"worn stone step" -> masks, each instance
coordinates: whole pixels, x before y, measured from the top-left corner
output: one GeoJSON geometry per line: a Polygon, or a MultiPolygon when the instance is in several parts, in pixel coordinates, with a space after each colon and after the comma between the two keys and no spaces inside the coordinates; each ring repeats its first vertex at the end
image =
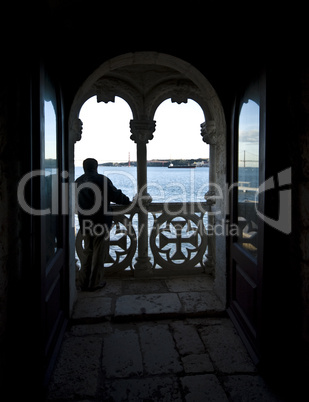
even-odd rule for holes
{"type": "Polygon", "coordinates": [[[99,296],[83,297],[77,300],[72,317],[72,323],[93,323],[107,320],[120,321],[177,318],[208,316],[224,316],[225,312],[222,304],[216,296],[210,291],[204,291],[202,292],[157,293],[147,294],[140,294],[113,296],[115,297],[99,296]]]}

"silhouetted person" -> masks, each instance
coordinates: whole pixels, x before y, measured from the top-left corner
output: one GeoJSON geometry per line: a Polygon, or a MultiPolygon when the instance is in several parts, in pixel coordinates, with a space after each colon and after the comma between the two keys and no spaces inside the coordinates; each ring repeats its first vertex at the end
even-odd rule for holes
{"type": "Polygon", "coordinates": [[[110,202],[126,205],[131,203],[128,197],[113,185],[110,179],[103,175],[97,172],[98,164],[97,160],[89,158],[83,161],[84,174],[76,179],[77,190],[78,214],[81,232],[83,236],[84,244],[84,258],[81,262],[80,279],[80,284],[81,290],[96,290],[104,287],[106,282],[102,280],[104,273],[104,263],[109,253],[109,245],[110,229],[112,225],[112,216],[110,206],[110,202]]]}

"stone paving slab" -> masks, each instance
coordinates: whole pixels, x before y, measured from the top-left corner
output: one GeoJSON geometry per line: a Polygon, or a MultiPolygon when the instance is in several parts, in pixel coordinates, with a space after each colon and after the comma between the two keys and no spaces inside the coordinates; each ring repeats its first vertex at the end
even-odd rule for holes
{"type": "Polygon", "coordinates": [[[94,321],[92,322],[102,321],[115,318],[118,320],[124,317],[142,319],[147,315],[156,318],[156,316],[174,317],[178,315],[187,316],[199,314],[211,314],[224,312],[223,306],[212,290],[213,279],[206,275],[194,277],[182,277],[170,279],[150,279],[150,280],[130,278],[131,279],[117,279],[107,278],[107,284],[105,288],[94,292],[79,292],[77,301],[74,307],[72,319],[80,323],[84,320],[85,322],[94,321]]]}
{"type": "Polygon", "coordinates": [[[108,316],[108,317],[113,314],[112,303],[112,298],[108,297],[92,297],[88,298],[84,298],[77,300],[73,313],[72,318],[74,320],[87,320],[96,319],[108,316]]]}
{"type": "Polygon", "coordinates": [[[177,294],[170,293],[164,293],[162,294],[131,295],[125,295],[118,298],[116,302],[115,313],[115,317],[128,316],[153,315],[174,314],[182,312],[182,306],[178,297],[177,294]]]}
{"type": "Polygon", "coordinates": [[[82,324],[80,325],[76,324],[70,327],[67,331],[66,335],[67,337],[72,336],[78,336],[97,335],[102,336],[102,334],[104,338],[105,335],[113,333],[114,329],[114,327],[111,322],[99,322],[101,323],[91,324],[82,324]]]}
{"type": "Polygon", "coordinates": [[[209,355],[206,353],[201,353],[199,354],[192,354],[185,356],[181,357],[185,373],[187,374],[198,373],[210,373],[214,372],[214,368],[210,359],[209,355]]]}
{"type": "Polygon", "coordinates": [[[213,292],[207,291],[201,292],[182,292],[178,294],[180,300],[183,306],[185,311],[199,313],[206,311],[209,313],[216,313],[224,311],[223,305],[213,292]]]}
{"type": "Polygon", "coordinates": [[[179,292],[198,291],[213,290],[213,278],[205,275],[203,276],[197,276],[191,277],[191,276],[167,279],[165,281],[167,287],[170,292],[179,292]]]}
{"type": "Polygon", "coordinates": [[[56,368],[53,373],[53,377],[50,383],[48,392],[52,400],[65,399],[69,400],[77,394],[88,397],[93,397],[97,394],[98,376],[100,368],[100,360],[102,345],[102,336],[95,336],[76,337],[75,336],[66,338],[62,345],[56,368]]]}
{"type": "MultiPolygon", "coordinates": [[[[220,325],[208,325],[200,327],[199,330],[201,337],[212,360],[215,369],[223,373],[232,373],[236,372],[251,373],[257,371],[250,357],[232,323],[228,318],[221,320],[220,325]]],[[[211,324],[211,319],[209,319],[207,323],[211,324]]]]}
{"type": "Polygon", "coordinates": [[[82,299],[85,298],[87,299],[95,297],[115,297],[115,296],[123,294],[123,281],[119,279],[109,278],[107,278],[106,281],[107,283],[105,287],[101,289],[99,289],[93,292],[85,291],[79,291],[78,294],[78,299],[82,299]]]}
{"type": "Polygon", "coordinates": [[[139,326],[140,339],[141,343],[141,348],[144,358],[144,365],[146,374],[165,374],[182,372],[183,369],[176,349],[175,344],[168,325],[166,324],[158,324],[151,324],[139,326]]]}
{"type": "Polygon", "coordinates": [[[105,335],[103,343],[102,365],[106,378],[125,378],[131,376],[141,376],[143,373],[143,367],[138,335],[135,329],[125,329],[121,330],[117,329],[111,334],[105,335]]]}
{"type": "Polygon", "coordinates": [[[159,376],[155,377],[134,379],[125,379],[106,382],[104,388],[104,401],[127,402],[143,402],[141,401],[150,402],[183,402],[179,385],[178,380],[176,376],[159,376]]]}
{"type": "Polygon", "coordinates": [[[188,325],[183,321],[176,321],[171,323],[171,326],[173,334],[179,353],[184,356],[191,354],[196,354],[205,353],[205,347],[196,328],[192,325],[188,325]]]}
{"type": "Polygon", "coordinates": [[[163,293],[168,293],[169,291],[168,287],[166,285],[164,280],[155,279],[147,280],[137,279],[134,279],[130,280],[124,280],[123,283],[123,294],[140,294],[163,293]]]}
{"type": "MultiPolygon", "coordinates": [[[[232,401],[244,401],[273,402],[282,402],[282,399],[275,395],[262,378],[258,375],[254,376],[250,375],[230,375],[222,378],[223,384],[228,396],[229,396],[232,401]]],[[[295,401],[297,400],[297,396],[295,394],[295,401]]]]}
{"type": "Polygon", "coordinates": [[[212,374],[205,374],[203,375],[187,376],[181,379],[181,383],[184,390],[186,402],[222,402],[229,402],[227,397],[216,376],[212,374]]]}

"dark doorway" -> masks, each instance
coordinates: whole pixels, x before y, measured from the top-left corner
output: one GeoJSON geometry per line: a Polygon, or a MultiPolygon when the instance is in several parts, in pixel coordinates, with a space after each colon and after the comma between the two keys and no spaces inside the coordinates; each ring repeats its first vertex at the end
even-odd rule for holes
{"type": "Polygon", "coordinates": [[[229,286],[229,312],[234,322],[243,336],[243,338],[255,361],[259,361],[259,343],[262,300],[263,250],[263,222],[258,215],[264,211],[263,193],[258,192],[260,186],[265,180],[264,163],[265,123],[265,103],[264,99],[265,87],[264,81],[261,77],[248,84],[237,98],[235,105],[233,124],[231,168],[231,181],[232,185],[230,194],[231,216],[231,223],[238,226],[238,234],[230,237],[229,286]]]}
{"type": "Polygon", "coordinates": [[[68,174],[65,169],[64,147],[65,149],[64,137],[62,103],[60,90],[45,67],[40,66],[38,91],[33,90],[33,114],[39,113],[40,127],[33,126],[33,148],[32,163],[33,167],[32,194],[33,203],[36,207],[36,211],[32,215],[34,231],[34,264],[36,272],[35,276],[40,278],[40,315],[40,330],[41,340],[40,344],[44,381],[47,381],[66,325],[68,314],[68,276],[66,260],[67,214],[67,184],[68,174]]]}

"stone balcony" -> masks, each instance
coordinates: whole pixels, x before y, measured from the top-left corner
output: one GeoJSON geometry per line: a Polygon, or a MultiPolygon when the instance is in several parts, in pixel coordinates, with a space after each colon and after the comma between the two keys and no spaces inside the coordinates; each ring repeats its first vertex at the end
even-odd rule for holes
{"type": "MultiPolygon", "coordinates": [[[[219,315],[224,313],[225,309],[224,301],[218,296],[214,285],[215,281],[213,269],[212,239],[207,230],[208,214],[211,210],[211,205],[204,203],[152,203],[144,206],[142,211],[136,207],[126,209],[122,206],[113,206],[114,222],[110,237],[110,253],[105,265],[106,288],[95,292],[79,292],[73,313],[72,319],[77,322],[90,321],[96,322],[112,319],[117,321],[123,318],[137,320],[142,319],[146,316],[151,319],[160,318],[219,315]],[[140,214],[147,215],[147,230],[139,225],[138,219],[140,214]],[[147,251],[140,252],[140,239],[146,245],[147,251]]],[[[82,237],[79,231],[76,240],[76,247],[79,258],[83,259],[82,237]]]]}
{"type": "MultiPolygon", "coordinates": [[[[205,229],[205,213],[211,209],[205,204],[199,205],[191,204],[173,205],[168,215],[162,205],[148,205],[147,210],[150,231],[143,232],[150,252],[144,262],[151,263],[151,270],[138,271],[147,275],[136,275],[135,261],[138,257],[138,227],[134,222],[140,212],[135,209],[126,214],[117,214],[111,236],[111,251],[107,263],[106,288],[93,292],[78,292],[70,323],[47,392],[47,402],[79,400],[139,401],[145,400],[158,401],[236,401],[248,399],[276,402],[282,400],[260,374],[251,359],[226,312],[225,305],[215,291],[215,277],[208,262],[213,262],[211,246],[212,240],[205,229]]],[[[82,238],[77,239],[77,245],[82,246],[82,238]]],[[[114,210],[121,212],[122,207],[116,206],[114,210]]]]}

